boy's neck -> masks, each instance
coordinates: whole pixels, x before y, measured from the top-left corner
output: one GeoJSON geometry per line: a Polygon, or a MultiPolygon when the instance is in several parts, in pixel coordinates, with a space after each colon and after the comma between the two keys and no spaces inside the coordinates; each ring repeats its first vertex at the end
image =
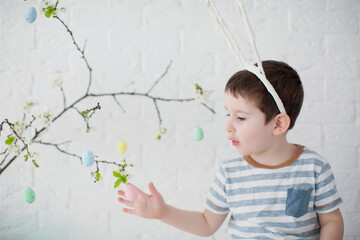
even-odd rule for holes
{"type": "Polygon", "coordinates": [[[272,166],[277,166],[282,164],[286,162],[291,158],[293,157],[296,152],[296,145],[295,145],[288,143],[286,139],[284,139],[273,144],[267,149],[257,154],[251,155],[250,156],[254,161],[260,164],[271,167],[272,166]]]}

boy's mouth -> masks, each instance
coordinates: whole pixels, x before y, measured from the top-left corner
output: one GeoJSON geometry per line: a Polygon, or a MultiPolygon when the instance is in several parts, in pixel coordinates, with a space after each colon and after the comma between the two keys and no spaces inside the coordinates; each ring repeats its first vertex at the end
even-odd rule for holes
{"type": "Polygon", "coordinates": [[[228,140],[230,140],[231,141],[233,146],[238,146],[239,145],[239,141],[233,139],[236,139],[231,136],[228,136],[228,140]]]}

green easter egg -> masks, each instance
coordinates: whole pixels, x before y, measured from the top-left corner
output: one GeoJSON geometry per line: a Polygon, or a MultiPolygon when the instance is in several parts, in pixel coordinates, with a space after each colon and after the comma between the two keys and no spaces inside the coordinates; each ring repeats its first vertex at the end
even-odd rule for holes
{"type": "Polygon", "coordinates": [[[25,189],[24,194],[24,200],[28,203],[30,204],[34,202],[35,200],[35,192],[29,187],[25,189]]]}
{"type": "Polygon", "coordinates": [[[197,141],[201,141],[203,139],[204,135],[203,131],[201,127],[195,127],[192,132],[193,139],[197,141]]]}

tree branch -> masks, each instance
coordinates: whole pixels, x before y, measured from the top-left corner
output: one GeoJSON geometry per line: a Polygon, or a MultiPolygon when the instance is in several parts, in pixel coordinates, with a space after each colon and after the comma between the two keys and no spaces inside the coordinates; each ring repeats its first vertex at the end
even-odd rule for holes
{"type": "Polygon", "coordinates": [[[118,100],[117,101],[116,95],[112,95],[114,100],[122,110],[125,114],[126,111],[125,110],[118,100]]]}
{"type": "Polygon", "coordinates": [[[157,112],[159,122],[159,126],[163,125],[162,124],[162,120],[160,115],[160,111],[158,107],[157,103],[155,99],[153,99],[154,104],[157,112]]]}
{"type": "MultiPolygon", "coordinates": [[[[87,110],[90,115],[86,116],[76,108],[77,104],[90,97],[100,98],[111,96],[124,112],[125,112],[124,108],[120,104],[116,97],[121,95],[143,97],[150,99],[153,103],[158,117],[160,127],[162,122],[158,101],[169,102],[187,102],[194,101],[196,98],[179,99],[165,98],[157,97],[150,95],[151,92],[166,75],[168,72],[172,64],[172,59],[165,70],[146,93],[130,92],[94,93],[90,93],[90,89],[92,84],[92,69],[85,55],[86,40],[82,51],[80,48],[74,37],[72,32],[59,16],[55,15],[53,17],[57,19],[65,28],[70,35],[73,43],[80,54],[89,72],[89,78],[86,92],[76,100],[69,105],[67,105],[66,96],[63,88],[60,85],[60,89],[62,93],[63,109],[49,121],[52,123],[56,122],[60,118],[69,110],[73,108],[84,118],[87,124],[87,129],[89,129],[88,119],[93,115],[95,111],[101,108],[100,104],[91,109],[87,110]]],[[[0,165],[0,175],[4,172],[7,167],[24,151],[26,150],[28,155],[31,156],[28,145],[21,136],[23,131],[19,133],[15,130],[14,125],[6,119],[0,124],[0,136],[3,129],[3,125],[5,124],[9,125],[10,129],[16,136],[14,143],[15,145],[18,140],[22,142],[23,146],[19,151],[19,154],[15,154],[6,162],[7,159],[10,155],[7,147],[0,155],[5,155],[0,165]],[[5,166],[1,168],[1,167],[5,162],[5,166]]],[[[54,147],[63,154],[77,158],[81,160],[81,156],[64,150],[60,146],[69,142],[70,141],[58,144],[37,140],[48,128],[50,126],[45,126],[39,129],[34,128],[35,132],[31,138],[30,142],[54,147]]],[[[124,171],[125,165],[104,160],[95,160],[96,166],[96,173],[99,173],[99,163],[115,165],[121,167],[124,171]]],[[[31,127],[33,123],[36,119],[34,115],[32,115],[32,120],[25,126],[25,130],[31,127]]],[[[213,113],[215,113],[214,110],[205,104],[201,104],[213,113]]],[[[57,1],[55,7],[56,10],[59,1],[57,1]]],[[[27,120],[25,113],[23,121],[27,120]]]]}
{"type": "Polygon", "coordinates": [[[72,32],[64,22],[56,15],[54,15],[54,18],[58,19],[66,29],[69,33],[73,41],[73,43],[76,47],[79,52],[80,52],[89,71],[89,80],[87,89],[85,94],[86,96],[89,92],[92,82],[92,69],[89,64],[88,61],[85,56],[85,43],[84,48],[82,51],[79,47],[76,41],[75,40],[72,32]]]}
{"type": "Polygon", "coordinates": [[[63,143],[57,144],[46,142],[44,142],[40,140],[41,141],[34,141],[33,143],[44,145],[51,146],[55,147],[57,150],[67,155],[72,156],[76,158],[79,158],[81,161],[81,156],[79,156],[75,154],[68,152],[60,148],[59,146],[70,142],[72,141],[67,141],[63,143]]]}
{"type": "Polygon", "coordinates": [[[147,95],[151,92],[153,88],[157,85],[160,80],[167,74],[169,69],[172,64],[173,61],[171,60],[169,64],[165,70],[165,72],[159,77],[148,91],[146,94],[147,95]]]}
{"type": "Polygon", "coordinates": [[[62,94],[63,100],[63,107],[65,110],[66,106],[66,98],[64,90],[61,86],[60,89],[62,94]]]}

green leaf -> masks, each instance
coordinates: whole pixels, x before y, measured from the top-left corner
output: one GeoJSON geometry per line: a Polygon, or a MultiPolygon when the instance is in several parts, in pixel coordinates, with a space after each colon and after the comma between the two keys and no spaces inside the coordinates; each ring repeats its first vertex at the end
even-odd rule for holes
{"type": "Polygon", "coordinates": [[[119,180],[118,178],[114,185],[114,188],[116,188],[121,184],[122,180],[120,177],[119,180]]]}
{"type": "Polygon", "coordinates": [[[36,168],[39,168],[39,166],[36,162],[35,160],[32,160],[33,163],[36,168]]]}
{"type": "Polygon", "coordinates": [[[48,18],[50,18],[52,13],[53,12],[49,9],[45,12],[45,16],[48,18]]]}
{"type": "Polygon", "coordinates": [[[96,181],[99,181],[101,177],[101,174],[99,173],[100,172],[96,173],[96,177],[95,175],[96,181]]]}
{"type": "Polygon", "coordinates": [[[127,182],[127,177],[128,176],[124,175],[121,177],[124,184],[128,183],[127,182]]]}
{"type": "Polygon", "coordinates": [[[25,159],[23,160],[28,161],[29,155],[24,155],[24,156],[25,159]]]}
{"type": "Polygon", "coordinates": [[[82,111],[81,114],[82,114],[86,117],[89,112],[88,110],[84,110],[86,111],[82,111]]]}
{"type": "Polygon", "coordinates": [[[157,140],[161,140],[161,135],[158,135],[157,138],[157,140]]]}
{"type": "Polygon", "coordinates": [[[113,171],[113,176],[117,178],[121,178],[122,176],[119,172],[113,171]]]}
{"type": "Polygon", "coordinates": [[[7,141],[6,139],[5,144],[10,145],[12,144],[15,139],[15,137],[10,135],[8,135],[7,137],[7,141]]]}

